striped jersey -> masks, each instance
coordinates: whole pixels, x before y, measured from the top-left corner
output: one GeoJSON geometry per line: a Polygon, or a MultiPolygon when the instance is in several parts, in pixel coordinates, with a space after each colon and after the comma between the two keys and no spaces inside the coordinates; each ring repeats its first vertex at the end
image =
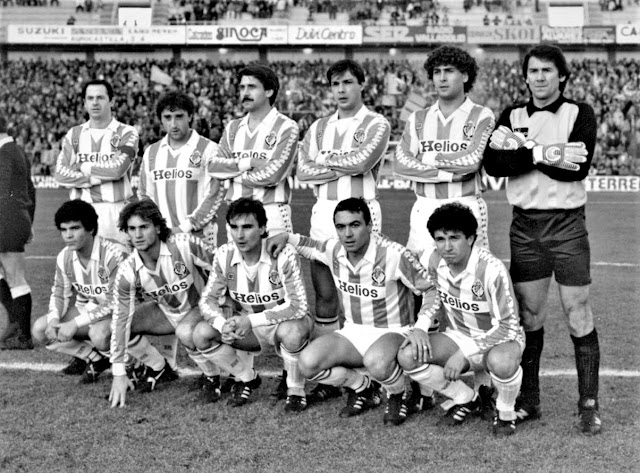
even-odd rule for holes
{"type": "Polygon", "coordinates": [[[201,313],[206,320],[221,333],[226,317],[222,309],[226,302],[232,305],[232,315],[248,315],[253,327],[277,324],[287,320],[303,318],[308,314],[308,305],[306,291],[299,263],[299,257],[292,245],[287,245],[276,259],[271,257],[266,248],[266,240],[263,240],[261,254],[255,273],[248,269],[234,242],[227,243],[219,248],[214,256],[213,269],[200,303],[201,313]]]}
{"type": "Polygon", "coordinates": [[[166,136],[146,149],[142,161],[138,194],[141,198],[148,197],[157,204],[169,227],[187,226],[196,231],[214,219],[223,198],[223,189],[219,182],[207,173],[207,166],[217,151],[218,145],[200,135],[193,129],[191,135],[185,144],[176,150],[172,149],[166,136]]]}
{"type": "Polygon", "coordinates": [[[178,233],[161,243],[159,257],[154,270],[147,269],[136,249],[121,266],[116,276],[114,290],[111,348],[111,363],[124,363],[126,346],[130,335],[131,322],[135,309],[137,291],[156,301],[159,307],[174,327],[192,309],[197,306],[209,274],[213,255],[204,242],[189,233],[178,233]]]}
{"type": "MultiPolygon", "coordinates": [[[[476,350],[472,353],[465,353],[466,357],[485,352],[497,344],[515,340],[524,343],[524,332],[520,324],[517,302],[509,273],[503,263],[485,248],[474,246],[465,270],[456,276],[452,276],[448,266],[435,249],[430,253],[424,253],[420,262],[428,269],[430,278],[435,282],[440,299],[441,306],[446,314],[451,329],[459,331],[476,342],[476,350]]],[[[428,329],[430,313],[417,322],[416,328],[428,329]]]]}
{"type": "Polygon", "coordinates": [[[289,241],[303,257],[321,262],[330,269],[335,283],[340,304],[347,321],[357,324],[385,328],[395,328],[408,326],[414,323],[414,294],[423,295],[426,300],[433,300],[433,285],[428,279],[427,273],[412,253],[402,246],[377,233],[371,233],[370,242],[365,254],[355,267],[348,260],[346,251],[338,239],[319,241],[297,234],[289,235],[289,241]]]}
{"type": "Polygon", "coordinates": [[[565,170],[541,164],[534,164],[532,150],[525,147],[511,151],[487,149],[485,155],[485,164],[488,174],[496,176],[507,176],[507,196],[509,203],[523,209],[551,210],[558,209],[573,209],[586,205],[587,197],[585,180],[589,171],[595,145],[597,130],[597,123],[593,109],[587,104],[573,101],[561,96],[556,101],[541,109],[535,107],[532,101],[507,108],[502,114],[498,123],[523,134],[530,140],[543,145],[573,142],[585,142],[588,154],[586,162],[579,164],[580,171],[565,170]]]}
{"type": "Polygon", "coordinates": [[[293,165],[297,150],[299,130],[297,123],[273,108],[252,132],[248,125],[249,114],[243,118],[231,121],[225,128],[216,154],[209,164],[209,171],[213,177],[222,180],[231,180],[226,197],[227,202],[243,197],[251,197],[265,204],[280,203],[290,203],[291,190],[288,178],[293,165]],[[264,160],[265,165],[247,170],[243,170],[238,166],[244,158],[264,160]]]}
{"type": "Polygon", "coordinates": [[[60,153],[57,160],[55,171],[55,178],[61,186],[70,188],[70,199],[80,199],[89,203],[118,202],[123,202],[129,199],[133,194],[131,184],[132,165],[137,153],[139,136],[135,128],[112,119],[108,126],[99,138],[94,138],[94,132],[89,126],[89,122],[77,126],[68,131],[63,140],[60,153]],[[91,171],[89,176],[82,173],[79,167],[84,163],[91,163],[91,171]],[[97,184],[91,183],[92,179],[101,181],[97,184]]]}
{"type": "Polygon", "coordinates": [[[95,235],[91,255],[86,267],[83,266],[76,252],[66,247],[57,255],[54,282],[52,288],[47,319],[50,323],[55,319],[60,320],[74,303],[81,313],[74,319],[79,326],[85,326],[111,316],[113,287],[118,268],[128,256],[125,249],[120,243],[95,235]]]}
{"type": "Polygon", "coordinates": [[[302,182],[314,184],[314,192],[317,198],[340,201],[352,197],[372,200],[377,198],[377,182],[379,169],[388,146],[390,134],[390,125],[386,118],[362,106],[354,117],[339,119],[337,110],[333,115],[315,121],[306,134],[299,154],[296,176],[302,182]]]}
{"type": "Polygon", "coordinates": [[[417,111],[411,114],[406,124],[401,140],[396,148],[395,163],[395,172],[398,176],[411,180],[416,194],[420,196],[437,199],[448,199],[466,196],[480,195],[484,189],[481,178],[481,168],[483,153],[495,124],[493,112],[486,107],[478,105],[466,98],[462,105],[446,119],[441,112],[438,101],[428,109],[417,111]]]}

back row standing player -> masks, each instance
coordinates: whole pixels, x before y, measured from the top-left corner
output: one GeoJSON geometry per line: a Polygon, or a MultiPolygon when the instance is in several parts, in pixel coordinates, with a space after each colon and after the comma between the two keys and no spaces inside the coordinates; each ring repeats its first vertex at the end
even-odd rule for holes
{"type": "Polygon", "coordinates": [[[547,314],[546,305],[552,273],[558,284],[561,303],[574,347],[578,377],[580,430],[588,435],[601,433],[598,398],[600,349],[589,300],[590,274],[590,249],[585,220],[586,189],[584,181],[588,173],[595,145],[597,126],[594,112],[588,104],[575,102],[564,97],[563,92],[571,74],[561,48],[551,45],[538,45],[528,52],[524,59],[522,72],[531,94],[531,101],[507,108],[501,115],[485,156],[485,166],[488,173],[495,176],[507,176],[507,199],[513,206],[513,218],[510,232],[511,254],[511,272],[526,334],[526,347],[522,358],[523,378],[518,413],[520,421],[538,419],[540,415],[539,363],[543,346],[544,324],[547,314]]]}
{"type": "Polygon", "coordinates": [[[126,237],[118,231],[118,219],[120,211],[132,196],[131,177],[133,163],[137,154],[139,137],[135,128],[121,123],[111,116],[114,103],[114,90],[107,80],[97,79],[85,83],[82,94],[86,111],[89,117],[88,121],[69,130],[63,139],[62,148],[57,160],[54,177],[59,184],[70,189],[70,199],[79,199],[92,204],[99,217],[99,231],[101,236],[120,240],[126,244],[126,237]]]}
{"type": "MultiPolygon", "coordinates": [[[[167,93],[159,99],[156,105],[156,113],[166,133],[164,137],[147,148],[144,153],[140,173],[140,185],[137,195],[142,199],[149,199],[156,203],[173,233],[191,233],[204,238],[207,243],[214,248],[217,244],[217,212],[223,198],[223,188],[218,181],[207,174],[207,167],[217,152],[219,145],[198,134],[191,126],[195,110],[195,106],[191,98],[183,92],[176,91],[167,93]]],[[[172,367],[176,369],[177,339],[174,335],[160,336],[159,345],[172,367]]]]}
{"type": "MultiPolygon", "coordinates": [[[[362,95],[365,84],[365,71],[357,62],[347,59],[334,63],[327,71],[326,75],[338,107],[335,113],[314,122],[306,134],[298,157],[297,179],[314,185],[314,193],[317,199],[312,211],[310,237],[319,241],[338,237],[333,220],[334,210],[339,202],[352,197],[364,199],[371,213],[371,230],[380,234],[382,218],[377,189],[378,172],[388,145],[390,134],[390,125],[383,116],[368,109],[363,103],[362,95]]],[[[316,312],[314,333],[316,337],[333,332],[339,328],[339,309],[337,293],[331,270],[319,261],[311,260],[311,275],[316,297],[316,312]]],[[[313,392],[313,396],[321,399],[340,395],[340,390],[329,386],[319,385],[313,392]]]]}

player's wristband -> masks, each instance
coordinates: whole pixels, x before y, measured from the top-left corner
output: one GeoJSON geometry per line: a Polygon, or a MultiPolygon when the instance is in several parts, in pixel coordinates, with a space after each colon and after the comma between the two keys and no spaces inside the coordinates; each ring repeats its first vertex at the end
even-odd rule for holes
{"type": "Polygon", "coordinates": [[[124,363],[113,363],[112,366],[112,372],[113,376],[126,376],[126,364],[124,363]]]}
{"type": "Polygon", "coordinates": [[[241,172],[244,172],[250,170],[252,166],[251,165],[251,158],[241,158],[238,163],[238,167],[241,172]]]}
{"type": "Polygon", "coordinates": [[[193,230],[193,226],[191,222],[188,220],[187,220],[179,225],[179,229],[184,233],[189,233],[193,230]]]}

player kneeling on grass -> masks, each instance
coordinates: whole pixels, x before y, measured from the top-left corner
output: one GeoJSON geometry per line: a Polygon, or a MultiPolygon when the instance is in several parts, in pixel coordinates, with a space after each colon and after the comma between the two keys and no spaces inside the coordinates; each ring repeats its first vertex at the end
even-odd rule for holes
{"type": "Polygon", "coordinates": [[[380,398],[372,378],[380,382],[387,392],[387,407],[383,419],[385,424],[399,425],[406,419],[407,411],[404,399],[405,384],[403,373],[396,360],[397,352],[414,320],[413,294],[425,294],[421,291],[430,290],[434,293],[424,297],[425,301],[435,299],[435,287],[428,281],[426,272],[413,255],[402,246],[377,233],[372,233],[372,221],[368,205],[363,199],[351,198],[338,202],[332,217],[339,238],[318,241],[300,235],[282,234],[271,238],[275,253],[288,240],[303,257],[321,262],[330,269],[336,286],[341,308],[345,316],[344,328],[315,339],[300,355],[300,369],[309,380],[329,385],[347,388],[349,394],[346,407],[341,410],[340,417],[352,417],[380,404],[380,398]]]}
{"type": "Polygon", "coordinates": [[[236,407],[246,404],[253,390],[260,386],[262,380],[247,360],[248,352],[259,351],[262,346],[273,345],[283,360],[286,377],[287,392],[285,412],[299,412],[305,409],[307,404],[304,388],[305,380],[298,367],[299,352],[307,345],[313,325],[308,309],[307,295],[299,264],[299,257],[292,246],[288,246],[276,257],[271,257],[266,248],[267,218],[262,202],[249,198],[241,198],[231,203],[227,212],[226,219],[233,241],[219,248],[214,257],[213,269],[200,303],[201,310],[205,321],[198,324],[194,332],[194,341],[201,355],[234,375],[236,381],[229,404],[236,407]]]}
{"type": "Polygon", "coordinates": [[[411,378],[420,384],[429,387],[451,399],[442,406],[449,409],[441,422],[447,425],[463,424],[469,414],[480,409],[480,396],[460,379],[460,375],[469,370],[475,371],[487,369],[497,392],[496,406],[498,413],[493,422],[493,434],[498,435],[510,435],[514,433],[516,420],[515,403],[522,379],[522,371],[519,365],[524,345],[524,334],[519,322],[517,303],[509,274],[502,262],[483,247],[475,247],[477,222],[469,207],[454,202],[436,209],[428,221],[427,227],[436,244],[434,251],[423,255],[421,261],[428,270],[430,278],[435,282],[440,296],[440,301],[448,319],[448,326],[444,332],[428,333],[433,312],[420,317],[398,353],[399,363],[411,378]]]}
{"type": "MultiPolygon", "coordinates": [[[[192,337],[193,328],[202,320],[198,304],[211,267],[212,253],[206,244],[193,235],[182,233],[173,236],[156,204],[149,200],[141,200],[127,205],[120,213],[119,228],[127,233],[134,248],[132,253],[122,264],[115,279],[111,347],[111,359],[114,378],[109,398],[112,407],[125,405],[126,390],[133,384],[127,377],[125,368],[130,334],[167,335],[175,333],[190,357],[203,371],[199,386],[205,391],[220,392],[219,369],[196,352],[192,337]],[[151,301],[136,305],[137,290],[141,290],[151,301]]],[[[158,352],[153,358],[142,360],[148,367],[143,380],[142,391],[153,391],[158,383],[175,380],[179,376],[158,352]]]]}
{"type": "MultiPolygon", "coordinates": [[[[86,383],[95,382],[100,374],[111,366],[108,357],[111,331],[112,291],[117,269],[127,256],[124,247],[118,242],[98,236],[98,217],[92,205],[80,200],[64,202],[54,215],[55,223],[66,246],[57,256],[55,276],[49,306],[49,313],[37,319],[32,328],[33,339],[47,345],[47,349],[74,356],[73,362],[62,371],[66,374],[83,374],[82,381],[86,383]]],[[[153,351],[147,340],[139,336],[130,341],[129,350],[137,359],[145,359],[149,351],[153,351]]]]}

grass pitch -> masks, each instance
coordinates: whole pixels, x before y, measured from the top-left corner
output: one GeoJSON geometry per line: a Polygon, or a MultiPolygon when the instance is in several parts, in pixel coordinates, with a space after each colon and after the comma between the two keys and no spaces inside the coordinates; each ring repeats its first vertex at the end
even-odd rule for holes
{"type": "MultiPolygon", "coordinates": [[[[109,409],[106,399],[110,385],[110,375],[93,386],[79,386],[76,379],[40,369],[51,363],[62,365],[67,359],[41,348],[28,352],[0,352],[0,472],[205,472],[221,470],[227,472],[517,472],[521,471],[600,472],[638,471],[640,432],[637,412],[640,407],[637,338],[640,333],[639,306],[640,263],[637,212],[640,194],[591,193],[587,210],[587,222],[592,241],[592,302],[602,349],[600,400],[604,431],[600,437],[586,438],[575,431],[577,391],[573,351],[557,297],[557,287],[552,286],[542,365],[542,420],[520,426],[515,437],[497,440],[491,437],[489,423],[476,418],[461,428],[443,428],[435,425],[440,412],[433,411],[410,417],[401,427],[383,427],[381,407],[354,419],[338,419],[343,399],[312,407],[300,415],[284,415],[282,402],[274,406],[268,396],[276,381],[267,375],[252,404],[236,410],[223,402],[202,405],[190,387],[193,379],[187,376],[148,395],[130,393],[126,409],[109,409]],[[30,369],[16,369],[21,362],[30,369]]],[[[34,294],[34,318],[46,312],[56,256],[62,245],[52,216],[67,194],[59,190],[39,190],[34,243],[28,247],[28,278],[34,294]]],[[[388,190],[381,193],[384,233],[403,244],[407,240],[409,214],[414,198],[410,192],[388,190]]],[[[504,260],[509,260],[508,237],[510,209],[502,192],[488,192],[491,249],[504,260]]],[[[308,218],[313,199],[310,191],[297,191],[292,205],[295,232],[308,233],[308,218]]],[[[267,374],[281,371],[280,360],[270,352],[256,358],[256,368],[267,374]]],[[[189,360],[181,356],[181,366],[190,366],[189,360]]],[[[226,240],[221,230],[219,242],[226,240]]]]}

